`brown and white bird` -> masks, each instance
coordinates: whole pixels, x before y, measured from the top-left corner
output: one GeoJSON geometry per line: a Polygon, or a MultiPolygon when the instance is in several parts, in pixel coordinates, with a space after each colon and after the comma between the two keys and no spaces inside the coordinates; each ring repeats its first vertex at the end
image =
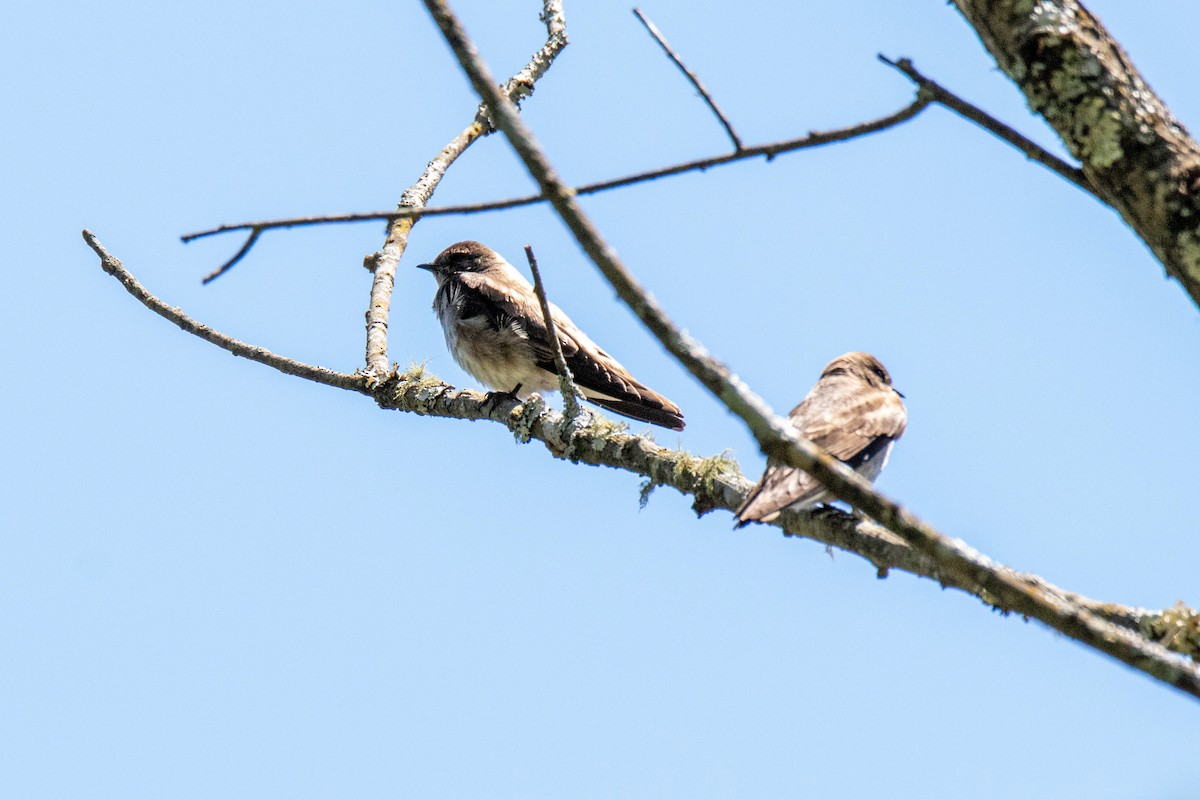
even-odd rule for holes
{"type": "MultiPolygon", "coordinates": [[[[885,465],[894,442],[902,436],[906,426],[906,413],[901,394],[893,388],[890,375],[879,361],[867,353],[851,352],[834,359],[824,369],[819,380],[805,398],[789,415],[789,420],[801,436],[819,446],[869,480],[874,481],[885,465]]],[[[771,522],[785,509],[796,511],[811,508],[829,496],[818,481],[802,470],[769,461],[766,471],[736,513],[737,528],[754,521],[771,522]]]]}
{"type": "MultiPolygon", "coordinates": [[[[541,308],[531,283],[499,254],[476,241],[461,241],[443,250],[431,263],[418,265],[432,272],[439,285],[432,306],[442,326],[449,351],[461,368],[493,390],[512,393],[523,399],[536,392],[559,389],[552,348],[541,308]]],[[[621,415],[676,430],[685,428],[681,410],[671,401],[640,383],[618,362],[589,338],[559,309],[551,303],[552,317],[565,359],[578,387],[589,401],[621,415]]]]}

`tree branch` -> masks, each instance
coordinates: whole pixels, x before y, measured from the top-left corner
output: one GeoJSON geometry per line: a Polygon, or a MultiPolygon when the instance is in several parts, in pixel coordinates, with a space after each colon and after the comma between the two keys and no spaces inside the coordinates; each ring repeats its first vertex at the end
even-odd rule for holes
{"type": "MultiPolygon", "coordinates": [[[[383,248],[365,260],[374,273],[367,312],[365,370],[367,374],[380,379],[389,369],[387,335],[387,326],[396,268],[407,245],[409,233],[415,221],[415,217],[398,217],[391,220],[383,248]]],[[[562,0],[543,0],[543,10],[540,18],[547,28],[547,40],[541,49],[534,53],[527,65],[502,87],[505,98],[516,104],[531,94],[535,83],[548,69],[557,55],[567,43],[562,0]]],[[[398,207],[404,209],[421,209],[428,202],[448,167],[476,140],[491,130],[485,109],[481,105],[473,122],[457,136],[432,160],[416,183],[403,193],[398,207]]]]}
{"type": "Polygon", "coordinates": [[[935,563],[938,574],[979,588],[994,605],[1030,616],[1075,639],[1112,656],[1196,698],[1200,698],[1200,667],[1139,635],[1112,624],[1066,599],[1045,593],[958,540],[946,536],[873,489],[872,484],[797,434],[794,429],[696,341],[678,329],[629,273],[580,208],[568,186],[562,183],[511,102],[498,91],[487,67],[444,0],[423,0],[479,95],[490,108],[492,116],[569,229],[618,294],[673,355],[748,426],[767,456],[809,472],[836,497],[863,511],[935,563]]]}
{"type": "Polygon", "coordinates": [[[1100,197],[1113,206],[1199,306],[1200,302],[1200,147],[1148,86],[1125,53],[1096,18],[1075,0],[1045,0],[1035,3],[1012,0],[952,0],[1004,72],[1024,92],[1029,106],[1053,127],[1073,156],[1080,161],[1083,173],[1100,197]]]}
{"type": "Polygon", "coordinates": [[[734,147],[735,152],[742,150],[742,142],[729,121],[706,88],[692,70],[688,68],[674,50],[669,45],[660,31],[644,14],[640,9],[634,7],[633,12],[669,58],[685,76],[698,92],[727,133],[734,147]]]}
{"type": "MultiPolygon", "coordinates": [[[[894,127],[915,117],[933,101],[933,97],[919,96],[909,104],[887,116],[843,128],[822,132],[811,132],[801,137],[743,148],[737,152],[692,160],[612,179],[582,185],[571,189],[577,195],[589,195],[689,172],[700,171],[746,159],[764,156],[770,161],[780,154],[846,141],[894,127]]],[[[393,211],[386,211],[297,217],[231,224],[187,234],[180,238],[186,243],[205,237],[236,231],[300,227],[313,225],[384,221],[431,216],[469,214],[516,208],[548,201],[541,193],[515,198],[477,203],[425,208],[399,208],[393,211]]]]}
{"type": "Polygon", "coordinates": [[[969,103],[919,72],[908,58],[893,61],[879,53],[878,59],[904,74],[936,102],[1001,139],[1022,152],[1029,158],[1041,164],[1103,202],[1108,202],[1098,195],[1082,170],[1067,163],[973,104],[969,103]]]}
{"type": "MultiPolygon", "coordinates": [[[[416,367],[403,374],[392,373],[380,381],[301,363],[231,338],[194,320],[150,294],[87,230],[83,238],[99,257],[102,267],[148,308],[188,332],[230,352],[289,374],[370,396],[381,408],[462,420],[489,420],[504,425],[521,441],[540,440],[554,457],[577,463],[613,467],[647,478],[649,486],[669,486],[694,499],[693,508],[699,516],[716,509],[735,510],[752,486],[732,459],[720,456],[705,458],[658,446],[651,437],[634,435],[594,411],[585,427],[574,424],[571,419],[548,408],[538,397],[522,404],[515,400],[496,402],[483,393],[455,389],[416,367]]],[[[811,512],[785,512],[779,520],[785,535],[803,537],[856,554],[874,564],[880,578],[893,568],[938,581],[944,586],[957,588],[994,604],[984,587],[942,573],[935,563],[877,524],[828,507],[811,512]]],[[[1029,584],[1040,592],[1083,607],[1119,626],[1142,632],[1178,652],[1194,655],[1200,651],[1200,613],[1181,605],[1160,612],[1094,601],[1055,587],[1031,574],[1012,573],[1013,579],[1029,584]]]]}
{"type": "Polygon", "coordinates": [[[366,381],[362,376],[338,372],[322,367],[302,363],[230,337],[203,324],[186,315],[176,307],[169,306],[145,289],[123,266],[119,260],[110,254],[90,231],[85,230],[81,233],[86,243],[99,256],[103,270],[113,276],[136,298],[148,308],[186,331],[235,355],[267,365],[288,375],[292,375],[330,386],[369,394],[366,381]]]}
{"type": "Polygon", "coordinates": [[[531,246],[525,245],[525,251],[534,281],[534,287],[544,319],[553,355],[564,405],[564,413],[569,420],[579,415],[580,407],[577,401],[577,392],[573,376],[566,361],[537,263],[531,246]]]}

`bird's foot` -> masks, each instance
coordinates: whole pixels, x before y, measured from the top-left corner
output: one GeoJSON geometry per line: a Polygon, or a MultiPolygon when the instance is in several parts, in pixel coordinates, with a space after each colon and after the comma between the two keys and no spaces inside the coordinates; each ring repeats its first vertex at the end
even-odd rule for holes
{"type": "Polygon", "coordinates": [[[520,402],[518,394],[522,388],[522,384],[517,384],[511,391],[491,391],[487,392],[482,404],[482,409],[489,415],[498,409],[501,404],[509,401],[520,402]]]}

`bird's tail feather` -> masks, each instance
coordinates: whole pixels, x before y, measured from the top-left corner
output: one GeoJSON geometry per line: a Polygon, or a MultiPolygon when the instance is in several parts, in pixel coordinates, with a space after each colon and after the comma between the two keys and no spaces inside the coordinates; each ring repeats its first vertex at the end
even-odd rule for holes
{"type": "Polygon", "coordinates": [[[636,401],[609,398],[589,397],[588,400],[593,403],[623,416],[668,428],[674,430],[683,430],[685,425],[682,413],[677,410],[671,410],[636,401]]]}

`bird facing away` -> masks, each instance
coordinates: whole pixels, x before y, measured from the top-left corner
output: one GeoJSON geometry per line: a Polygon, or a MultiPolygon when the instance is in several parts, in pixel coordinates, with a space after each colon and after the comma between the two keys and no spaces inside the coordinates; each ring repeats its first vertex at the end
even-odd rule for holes
{"type": "MultiPolygon", "coordinates": [[[[879,361],[867,353],[851,352],[834,359],[824,369],[819,380],[805,398],[789,415],[789,420],[801,436],[819,446],[869,480],[874,481],[885,465],[894,442],[902,436],[906,426],[906,413],[901,394],[893,388],[890,375],[879,361]]],[[[818,481],[804,471],[769,460],[767,470],[736,512],[737,528],[754,521],[771,522],[785,509],[796,511],[813,507],[829,496],[818,481]]]]}
{"type": "MultiPolygon", "coordinates": [[[[431,263],[418,265],[432,272],[439,285],[432,306],[443,328],[447,346],[456,362],[472,376],[493,390],[514,394],[522,400],[535,392],[560,389],[551,342],[533,285],[498,253],[475,241],[461,241],[443,250],[431,263]]],[[[587,400],[621,415],[676,430],[685,428],[681,410],[671,401],[640,383],[616,360],[587,337],[562,311],[551,303],[551,313],[563,354],[576,384],[587,400]]]]}

